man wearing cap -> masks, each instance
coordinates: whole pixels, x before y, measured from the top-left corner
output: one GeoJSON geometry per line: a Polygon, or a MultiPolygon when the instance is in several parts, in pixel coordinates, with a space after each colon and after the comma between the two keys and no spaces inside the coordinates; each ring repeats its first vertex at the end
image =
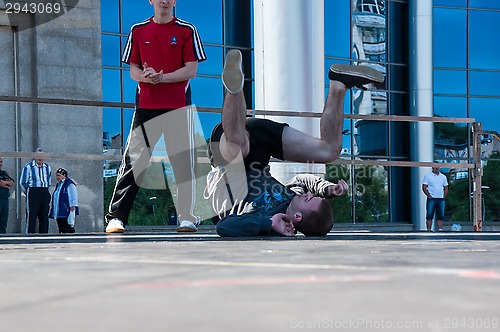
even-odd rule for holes
{"type": "MultiPolygon", "coordinates": [[[[50,202],[51,197],[48,189],[51,185],[51,167],[44,162],[43,156],[40,156],[25,165],[21,173],[19,183],[20,188],[26,196],[26,233],[37,233],[37,218],[39,222],[38,233],[48,233],[49,225],[49,218],[48,218],[50,202]]],[[[41,153],[46,152],[42,149],[38,148],[34,151],[37,153],[41,153]]]]}

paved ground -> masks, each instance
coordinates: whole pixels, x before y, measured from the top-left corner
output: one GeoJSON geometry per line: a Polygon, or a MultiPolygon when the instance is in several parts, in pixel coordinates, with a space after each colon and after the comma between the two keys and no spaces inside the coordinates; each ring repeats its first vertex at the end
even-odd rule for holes
{"type": "Polygon", "coordinates": [[[180,235],[168,230],[160,233],[128,233],[123,235],[15,236],[0,236],[0,331],[54,332],[165,331],[298,331],[322,330],[357,331],[500,331],[500,233],[382,233],[357,231],[333,232],[324,238],[268,239],[248,239],[228,240],[217,237],[209,227],[196,234],[180,235]]]}

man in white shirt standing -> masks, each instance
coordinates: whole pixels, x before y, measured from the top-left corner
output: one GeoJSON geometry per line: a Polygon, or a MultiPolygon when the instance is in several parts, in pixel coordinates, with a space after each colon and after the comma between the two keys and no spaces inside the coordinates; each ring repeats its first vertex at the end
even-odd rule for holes
{"type": "Polygon", "coordinates": [[[432,167],[432,172],[426,175],[423,180],[422,189],[427,198],[426,209],[426,222],[428,231],[432,231],[432,224],[435,213],[436,215],[438,231],[441,231],[443,227],[445,204],[445,200],[448,193],[448,182],[446,176],[440,172],[440,167],[432,167]]]}

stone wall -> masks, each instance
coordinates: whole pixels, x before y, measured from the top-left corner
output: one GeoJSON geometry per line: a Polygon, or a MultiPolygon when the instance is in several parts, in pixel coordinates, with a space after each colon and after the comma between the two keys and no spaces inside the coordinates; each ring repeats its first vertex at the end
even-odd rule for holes
{"type": "MultiPolygon", "coordinates": [[[[7,17],[0,9],[0,71],[3,78],[0,82],[0,95],[16,95],[30,97],[100,101],[102,93],[101,68],[100,0],[80,0],[72,10],[65,9],[65,14],[37,26],[37,15],[24,13],[7,17]],[[21,28],[28,21],[35,22],[34,27],[25,29],[21,28]]],[[[97,107],[65,106],[61,105],[0,102],[2,140],[0,140],[0,152],[31,152],[40,147],[51,153],[102,154],[102,109],[97,107]]],[[[55,187],[55,170],[60,167],[67,168],[70,177],[78,184],[80,214],[77,218],[76,227],[77,232],[98,232],[103,230],[103,198],[102,161],[58,160],[45,160],[53,168],[51,193],[55,187]]],[[[18,178],[22,168],[30,159],[4,158],[4,169],[16,180],[16,189],[11,191],[10,210],[8,233],[25,233],[25,197],[17,187],[18,178]]],[[[51,219],[50,233],[58,233],[56,222],[51,219]]],[[[0,8],[6,8],[2,0],[0,1],[0,8]]]]}

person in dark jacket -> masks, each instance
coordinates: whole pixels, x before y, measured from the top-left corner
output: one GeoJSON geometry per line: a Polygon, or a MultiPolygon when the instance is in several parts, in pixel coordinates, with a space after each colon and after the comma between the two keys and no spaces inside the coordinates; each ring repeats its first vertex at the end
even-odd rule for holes
{"type": "Polygon", "coordinates": [[[57,184],[52,196],[51,207],[49,217],[56,220],[58,225],[59,233],[75,233],[74,225],[75,223],[75,216],[79,214],[78,207],[78,195],[76,185],[73,180],[69,178],[67,170],[63,168],[59,168],[56,172],[57,184]]]}
{"type": "Polygon", "coordinates": [[[330,163],[338,158],[342,147],[343,109],[345,93],[349,88],[384,81],[384,76],[373,68],[366,66],[332,65],[329,71],[330,85],[329,91],[320,122],[320,138],[315,138],[290,127],[284,123],[279,123],[265,119],[246,118],[246,105],[242,91],[244,80],[242,69],[242,54],[237,50],[229,50],[222,74],[222,79],[226,92],[222,114],[222,122],[214,128],[209,143],[208,152],[213,169],[208,175],[204,198],[210,199],[214,211],[221,219],[217,224],[217,233],[221,236],[259,236],[270,235],[295,236],[297,231],[309,236],[324,236],[331,230],[333,223],[333,214],[330,204],[325,200],[343,194],[349,189],[344,179],[335,184],[311,174],[302,174],[295,177],[285,185],[273,178],[269,170],[270,157],[288,161],[310,163],[330,163]]]}
{"type": "Polygon", "coordinates": [[[14,180],[8,175],[6,171],[2,170],[3,160],[0,156],[0,234],[5,234],[6,232],[8,220],[9,210],[9,190],[14,184],[14,180]]]}

